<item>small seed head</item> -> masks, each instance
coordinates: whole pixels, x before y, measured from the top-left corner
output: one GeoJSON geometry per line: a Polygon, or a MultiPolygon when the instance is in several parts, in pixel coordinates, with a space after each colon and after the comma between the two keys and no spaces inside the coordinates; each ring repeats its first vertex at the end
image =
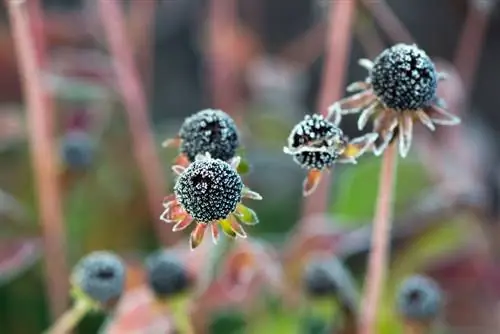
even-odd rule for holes
{"type": "Polygon", "coordinates": [[[177,199],[187,213],[193,217],[196,221],[206,223],[226,218],[231,213],[235,210],[237,205],[240,201],[243,184],[240,176],[229,164],[223,161],[209,158],[195,161],[180,175],[174,187],[174,191],[177,199]]]}
{"type": "Polygon", "coordinates": [[[227,114],[220,110],[207,109],[198,112],[186,118],[180,130],[179,135],[182,140],[180,148],[181,153],[185,154],[192,163],[198,154],[210,153],[212,158],[227,161],[234,157],[239,144],[239,132],[233,119],[227,114]]]}
{"type": "Polygon", "coordinates": [[[374,65],[370,73],[370,78],[374,92],[381,101],[388,107],[397,111],[412,110],[418,110],[431,104],[436,96],[437,84],[437,73],[434,65],[432,61],[426,53],[415,45],[397,44],[381,53],[374,61],[374,65]]]}
{"type": "Polygon", "coordinates": [[[293,128],[289,136],[288,141],[289,147],[295,148],[309,144],[313,147],[327,147],[329,152],[305,151],[294,155],[294,161],[302,167],[308,169],[322,169],[331,167],[344,150],[347,143],[347,137],[343,134],[342,130],[330,122],[326,120],[320,114],[306,115],[304,119],[293,128]]]}
{"type": "Polygon", "coordinates": [[[96,251],[86,256],[80,260],[74,268],[72,273],[73,283],[78,287],[89,297],[93,300],[101,304],[105,304],[119,297],[123,291],[125,280],[125,266],[121,259],[116,255],[110,252],[102,251],[96,251]]]}
{"type": "Polygon", "coordinates": [[[324,261],[314,261],[309,264],[306,268],[304,278],[303,278],[306,291],[310,296],[315,297],[320,297],[324,296],[335,295],[338,290],[336,279],[331,267],[328,262],[324,261]]]}
{"type": "Polygon", "coordinates": [[[84,169],[90,166],[93,160],[94,154],[94,144],[89,134],[83,131],[69,131],[65,136],[62,142],[61,153],[63,161],[70,167],[76,169],[84,169]]]}
{"type": "Polygon", "coordinates": [[[147,277],[149,285],[155,294],[159,297],[165,297],[184,292],[190,284],[190,281],[188,275],[184,266],[177,256],[167,251],[160,251],[150,255],[146,260],[147,277]]]}
{"type": "Polygon", "coordinates": [[[402,283],[399,289],[397,299],[397,304],[398,312],[403,316],[409,319],[421,321],[431,320],[437,317],[442,307],[442,294],[438,285],[432,280],[426,277],[420,276],[417,275],[409,278],[402,283]]]}

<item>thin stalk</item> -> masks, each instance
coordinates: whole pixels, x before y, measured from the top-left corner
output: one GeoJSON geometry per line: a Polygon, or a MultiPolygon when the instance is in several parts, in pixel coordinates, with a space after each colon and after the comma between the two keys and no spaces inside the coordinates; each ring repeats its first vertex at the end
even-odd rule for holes
{"type": "MultiPolygon", "coordinates": [[[[321,89],[317,105],[319,110],[322,114],[326,115],[328,106],[334,101],[342,97],[345,81],[346,67],[350,50],[352,35],[352,28],[355,18],[356,0],[333,1],[330,6],[329,21],[327,36],[326,56],[324,66],[321,89]]],[[[330,178],[326,172],[321,183],[313,194],[305,199],[303,210],[303,216],[308,216],[324,212],[327,206],[330,178]]]]}
{"type": "Polygon", "coordinates": [[[111,52],[118,82],[127,114],[133,142],[133,152],[144,181],[149,205],[156,233],[164,246],[170,245],[179,238],[162,224],[159,218],[162,211],[163,190],[165,182],[162,171],[162,166],[156,151],[154,138],[149,125],[147,100],[136,69],[131,48],[127,39],[125,21],[120,2],[116,0],[99,0],[98,3],[101,19],[111,52]]]}
{"type": "Polygon", "coordinates": [[[81,299],[76,301],[72,308],[66,311],[57,321],[52,327],[47,330],[44,334],[66,334],[71,332],[80,322],[87,313],[91,310],[92,306],[88,301],[81,299]]]}
{"type": "Polygon", "coordinates": [[[31,146],[31,153],[37,187],[38,199],[43,236],[45,256],[45,267],[47,290],[52,315],[56,317],[64,312],[67,304],[68,278],[68,270],[65,257],[65,233],[60,195],[57,175],[56,154],[50,119],[53,111],[49,109],[48,97],[43,88],[42,77],[35,42],[31,33],[30,20],[25,1],[11,0],[7,4],[15,49],[19,60],[19,68],[25,97],[27,105],[27,118],[29,129],[28,133],[31,146]]]}
{"type": "Polygon", "coordinates": [[[397,166],[397,147],[393,142],[386,150],[383,157],[379,181],[379,186],[373,226],[371,245],[371,251],[369,255],[368,271],[366,276],[365,285],[365,292],[361,308],[361,322],[360,326],[362,334],[369,334],[376,333],[376,326],[377,312],[388,265],[390,233],[393,213],[395,178],[397,166]]]}
{"type": "Polygon", "coordinates": [[[166,303],[171,311],[171,312],[177,331],[182,334],[194,334],[195,332],[192,325],[190,317],[189,308],[190,303],[189,294],[184,296],[174,297],[166,303]]]}

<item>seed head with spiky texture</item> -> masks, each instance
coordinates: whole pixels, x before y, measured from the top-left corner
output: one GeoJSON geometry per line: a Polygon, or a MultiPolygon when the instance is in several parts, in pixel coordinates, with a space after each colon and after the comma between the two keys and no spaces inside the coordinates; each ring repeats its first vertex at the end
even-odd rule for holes
{"type": "Polygon", "coordinates": [[[227,218],[229,214],[233,212],[241,199],[241,194],[243,187],[243,183],[238,173],[227,163],[223,161],[214,159],[205,159],[192,162],[178,178],[174,187],[175,196],[180,204],[188,214],[197,221],[206,223],[227,218]]]}
{"type": "Polygon", "coordinates": [[[185,267],[176,255],[171,252],[162,250],[148,256],[146,260],[147,279],[150,287],[158,297],[166,297],[183,292],[190,286],[190,280],[185,267]]]}
{"type": "Polygon", "coordinates": [[[125,266],[121,259],[113,253],[105,251],[97,251],[91,253],[80,260],[74,268],[72,274],[72,283],[77,287],[91,299],[101,304],[105,304],[119,297],[123,291],[125,280],[125,266]]]}
{"type": "Polygon", "coordinates": [[[234,157],[239,144],[239,132],[233,119],[227,114],[220,110],[207,109],[198,112],[186,118],[180,130],[179,135],[181,142],[180,151],[187,156],[190,162],[193,162],[198,154],[210,153],[212,158],[227,161],[234,157]]]}
{"type": "Polygon", "coordinates": [[[431,320],[437,317],[442,307],[443,300],[441,291],[438,285],[431,279],[423,276],[416,275],[405,280],[400,286],[397,297],[397,307],[400,314],[406,318],[414,320],[423,321],[431,320]]]}
{"type": "Polygon", "coordinates": [[[304,145],[310,145],[314,147],[329,147],[328,152],[310,151],[305,151],[294,155],[294,161],[302,167],[308,169],[318,169],[320,170],[331,167],[343,151],[347,143],[347,139],[344,135],[341,129],[325,119],[319,114],[306,115],[304,119],[293,128],[288,139],[288,147],[297,148],[304,145]]]}
{"type": "Polygon", "coordinates": [[[415,45],[397,44],[381,53],[374,61],[373,66],[370,72],[370,80],[374,91],[377,97],[388,107],[398,111],[409,110],[418,110],[431,104],[434,100],[436,96],[438,77],[435,67],[433,63],[426,53],[415,45]]]}

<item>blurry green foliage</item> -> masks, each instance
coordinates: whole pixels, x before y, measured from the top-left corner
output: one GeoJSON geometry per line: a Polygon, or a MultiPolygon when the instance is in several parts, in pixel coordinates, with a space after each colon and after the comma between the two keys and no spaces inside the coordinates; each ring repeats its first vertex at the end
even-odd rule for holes
{"type": "Polygon", "coordinates": [[[240,312],[233,310],[223,310],[215,313],[209,326],[209,334],[244,334],[247,326],[247,322],[245,318],[245,315],[240,312]]]}

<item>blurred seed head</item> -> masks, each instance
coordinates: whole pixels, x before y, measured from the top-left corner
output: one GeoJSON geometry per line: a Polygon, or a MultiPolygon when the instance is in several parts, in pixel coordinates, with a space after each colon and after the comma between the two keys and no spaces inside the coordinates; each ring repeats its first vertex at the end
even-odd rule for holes
{"type": "Polygon", "coordinates": [[[102,306],[120,297],[123,291],[125,282],[126,275],[125,266],[122,260],[118,256],[113,253],[105,251],[97,251],[91,253],[80,260],[73,269],[72,276],[72,282],[75,287],[79,289],[88,297],[102,306]]]}
{"type": "Polygon", "coordinates": [[[186,118],[180,130],[179,134],[181,141],[180,151],[188,157],[189,161],[193,162],[198,154],[210,153],[212,158],[227,161],[234,157],[237,149],[240,143],[239,132],[233,119],[227,114],[220,110],[207,109],[198,112],[186,118]]]}
{"type": "Polygon", "coordinates": [[[148,256],[146,260],[147,279],[150,287],[157,297],[168,297],[185,291],[190,285],[190,279],[185,267],[178,257],[174,253],[162,250],[148,256]]]}
{"type": "Polygon", "coordinates": [[[370,79],[375,93],[380,100],[388,107],[395,110],[417,110],[430,105],[434,100],[436,96],[437,84],[437,73],[433,62],[426,53],[415,45],[397,44],[383,51],[374,61],[374,65],[370,73],[370,79]]]}
{"type": "Polygon", "coordinates": [[[441,311],[443,304],[442,292],[436,282],[429,278],[422,276],[416,275],[405,280],[399,287],[397,298],[397,310],[405,318],[418,321],[427,321],[435,319],[441,311]]]}
{"type": "Polygon", "coordinates": [[[187,213],[193,217],[196,221],[205,223],[227,218],[227,216],[235,210],[237,205],[240,202],[243,185],[240,175],[229,164],[223,161],[209,158],[193,161],[178,178],[174,187],[176,198],[187,213]]]}
{"type": "Polygon", "coordinates": [[[62,140],[61,151],[62,161],[70,168],[79,170],[88,168],[92,164],[94,157],[94,148],[95,148],[93,140],[87,132],[75,130],[66,133],[62,140]]]}

